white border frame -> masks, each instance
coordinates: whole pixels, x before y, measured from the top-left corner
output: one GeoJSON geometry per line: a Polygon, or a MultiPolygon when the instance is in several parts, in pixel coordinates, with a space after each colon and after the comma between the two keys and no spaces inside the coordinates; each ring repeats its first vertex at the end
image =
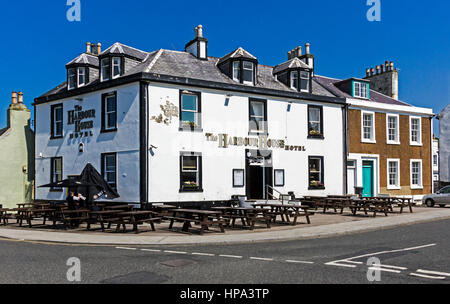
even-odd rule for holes
{"type": "Polygon", "coordinates": [[[411,159],[410,162],[410,187],[412,190],[416,190],[419,189],[419,190],[423,189],[423,166],[422,159],[411,159]],[[420,164],[420,185],[413,185],[412,178],[412,163],[415,162],[419,162],[420,164]]]}
{"type": "Polygon", "coordinates": [[[375,118],[376,120],[376,116],[375,112],[371,111],[361,111],[361,142],[364,143],[376,144],[376,123],[375,118]],[[372,139],[365,139],[364,136],[364,115],[367,114],[372,115],[373,119],[373,123],[372,128],[373,130],[372,139]]]}
{"type": "Polygon", "coordinates": [[[399,114],[393,114],[387,113],[386,116],[386,134],[387,144],[394,145],[400,145],[400,119],[399,114]],[[396,138],[397,136],[397,141],[395,141],[389,140],[389,117],[396,117],[397,121],[397,131],[396,138]]]}
{"type": "Polygon", "coordinates": [[[387,181],[387,190],[401,190],[401,170],[400,165],[401,167],[400,160],[401,159],[398,159],[388,158],[386,163],[387,181]],[[395,162],[398,164],[397,169],[397,185],[393,186],[394,185],[390,185],[390,175],[389,168],[390,170],[389,163],[391,162],[395,162]]]}
{"type": "Polygon", "coordinates": [[[422,117],[416,116],[410,116],[409,119],[409,135],[410,145],[413,146],[421,146],[423,145],[422,138],[423,138],[422,133],[422,117]],[[412,139],[412,120],[414,119],[418,119],[419,121],[419,142],[413,142],[412,139]]]}

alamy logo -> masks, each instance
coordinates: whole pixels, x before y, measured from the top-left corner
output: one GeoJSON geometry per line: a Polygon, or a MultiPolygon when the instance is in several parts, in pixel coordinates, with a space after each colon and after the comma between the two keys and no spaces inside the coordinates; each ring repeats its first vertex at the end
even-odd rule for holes
{"type": "Polygon", "coordinates": [[[71,22],[80,22],[81,20],[81,4],[80,0],[67,0],[67,6],[71,6],[70,7],[67,12],[66,16],[68,21],[71,22]]]}
{"type": "Polygon", "coordinates": [[[81,282],[81,263],[80,259],[72,257],[68,259],[66,265],[70,267],[67,272],[66,276],[68,281],[71,282],[81,282]]]}
{"type": "Polygon", "coordinates": [[[373,257],[369,259],[368,258],[367,265],[369,268],[367,274],[367,280],[370,282],[380,282],[381,280],[381,273],[380,266],[381,268],[381,263],[380,259],[373,257]]]}
{"type": "Polygon", "coordinates": [[[380,22],[381,20],[381,0],[367,0],[367,6],[371,6],[371,7],[367,12],[367,20],[371,22],[375,22],[374,21],[380,22]]]}

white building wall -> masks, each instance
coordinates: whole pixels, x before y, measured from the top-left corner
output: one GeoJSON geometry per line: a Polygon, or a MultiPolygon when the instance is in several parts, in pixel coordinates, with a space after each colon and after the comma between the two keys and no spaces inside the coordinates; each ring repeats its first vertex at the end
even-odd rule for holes
{"type": "Polygon", "coordinates": [[[219,148],[219,143],[206,140],[205,133],[226,134],[230,136],[257,138],[249,134],[249,97],[267,99],[269,130],[269,138],[275,140],[285,140],[287,145],[306,146],[306,152],[288,151],[277,148],[272,149],[273,169],[285,169],[285,187],[275,188],[283,193],[294,191],[297,196],[314,195],[343,194],[344,183],[343,162],[343,134],[342,109],[340,105],[323,104],[324,140],[307,139],[308,103],[292,104],[288,113],[288,99],[278,99],[234,93],[230,98],[225,92],[160,84],[150,84],[149,89],[149,107],[150,117],[164,115],[161,107],[170,104],[178,108],[180,95],[179,90],[202,91],[202,124],[203,132],[193,132],[179,131],[179,117],[173,117],[171,122],[167,124],[150,119],[149,128],[149,144],[157,147],[149,152],[149,202],[229,200],[232,195],[245,195],[245,188],[232,188],[232,170],[246,168],[245,150],[257,148],[231,146],[227,148],[219,148]],[[202,152],[203,174],[203,193],[180,193],[180,152],[202,152]],[[308,190],[308,156],[323,156],[325,168],[325,190],[308,190]]]}
{"type": "Polygon", "coordinates": [[[140,202],[139,179],[139,142],[139,84],[135,83],[79,96],[84,101],[80,101],[70,98],[36,106],[36,199],[45,200],[64,200],[67,192],[50,192],[48,188],[37,188],[41,185],[50,183],[51,157],[63,157],[63,178],[73,175],[80,175],[86,164],[91,163],[101,174],[101,153],[117,153],[117,182],[119,195],[122,196],[115,201],[134,203],[140,202]],[[93,137],[70,139],[69,135],[74,132],[74,125],[68,125],[68,111],[73,110],[76,105],[82,106],[84,110],[96,110],[96,116],[94,120],[93,137]],[[117,119],[118,131],[111,133],[101,133],[102,94],[117,91],[117,119]],[[51,132],[51,106],[63,103],[63,129],[64,139],[50,140],[51,132]],[[85,153],[78,153],[79,144],[84,142],[85,148],[85,153]]]}

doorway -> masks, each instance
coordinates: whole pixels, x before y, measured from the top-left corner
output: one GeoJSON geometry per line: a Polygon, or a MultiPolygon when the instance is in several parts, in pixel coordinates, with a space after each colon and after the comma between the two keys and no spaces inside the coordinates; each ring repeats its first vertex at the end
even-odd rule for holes
{"type": "Polygon", "coordinates": [[[351,194],[354,195],[356,191],[355,192],[356,180],[356,161],[352,160],[349,160],[347,164],[347,194],[351,194]]]}
{"type": "MultiPolygon", "coordinates": [[[[269,199],[266,194],[266,185],[273,187],[273,173],[272,156],[271,151],[247,150],[246,153],[246,191],[247,199],[258,200],[269,199]]],[[[271,188],[268,193],[273,194],[271,188]]]]}
{"type": "Polygon", "coordinates": [[[374,195],[374,162],[372,161],[363,161],[363,169],[362,173],[363,177],[363,197],[373,197],[374,195]]]}

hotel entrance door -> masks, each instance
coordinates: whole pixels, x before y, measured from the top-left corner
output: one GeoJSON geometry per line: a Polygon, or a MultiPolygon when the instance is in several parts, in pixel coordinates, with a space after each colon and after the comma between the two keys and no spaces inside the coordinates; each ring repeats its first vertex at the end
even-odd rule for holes
{"type": "MultiPolygon", "coordinates": [[[[263,199],[268,199],[266,196],[266,185],[273,187],[273,175],[272,158],[271,151],[247,150],[246,153],[246,194],[248,199],[258,200],[263,199]]],[[[269,193],[273,193],[271,189],[269,189],[269,193]]]]}

